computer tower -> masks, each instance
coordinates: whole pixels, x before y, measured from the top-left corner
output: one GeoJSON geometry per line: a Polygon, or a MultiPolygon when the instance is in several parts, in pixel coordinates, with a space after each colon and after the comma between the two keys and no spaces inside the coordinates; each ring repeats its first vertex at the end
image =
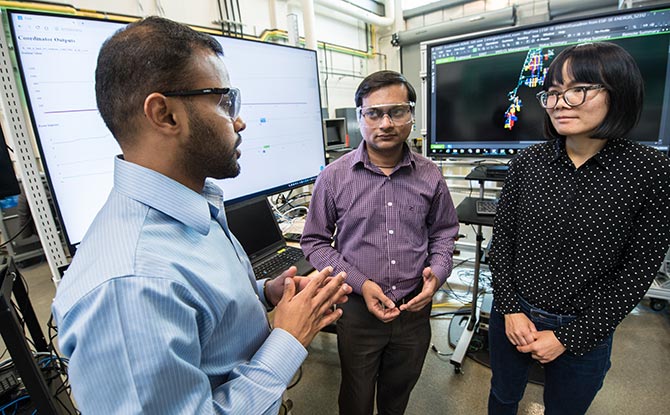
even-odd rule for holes
{"type": "Polygon", "coordinates": [[[345,118],[347,126],[347,131],[349,138],[349,147],[353,149],[359,145],[363,139],[360,131],[356,113],[356,109],[352,107],[347,107],[345,108],[337,108],[335,111],[336,117],[341,118],[345,118]]]}

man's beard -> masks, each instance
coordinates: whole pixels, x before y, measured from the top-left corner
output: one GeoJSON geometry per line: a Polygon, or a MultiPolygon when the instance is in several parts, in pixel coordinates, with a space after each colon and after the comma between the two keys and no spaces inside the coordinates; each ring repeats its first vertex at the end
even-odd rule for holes
{"type": "Polygon", "coordinates": [[[184,155],[182,159],[185,164],[184,169],[193,177],[211,177],[217,179],[233,178],[240,174],[240,166],[237,160],[237,146],[241,140],[238,134],[235,144],[227,142],[225,138],[211,127],[209,123],[199,116],[194,108],[188,108],[191,134],[190,140],[184,149],[184,155]]]}

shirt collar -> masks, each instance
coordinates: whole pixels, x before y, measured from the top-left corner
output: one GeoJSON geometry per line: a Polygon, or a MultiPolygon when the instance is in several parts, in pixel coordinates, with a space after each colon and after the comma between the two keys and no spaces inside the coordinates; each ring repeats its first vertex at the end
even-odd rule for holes
{"type": "Polygon", "coordinates": [[[115,158],[114,183],[115,191],[167,215],[202,234],[206,235],[209,231],[212,216],[216,217],[223,203],[211,205],[208,200],[223,200],[223,192],[215,184],[207,182],[203,190],[203,194],[199,194],[180,183],[158,172],[124,160],[121,155],[115,158]]]}
{"type": "Polygon", "coordinates": [[[603,149],[599,153],[594,156],[594,158],[604,169],[608,169],[614,162],[615,159],[621,155],[624,150],[626,146],[626,139],[609,139],[603,149]]]}
{"type": "MultiPolygon", "coordinates": [[[[625,140],[621,139],[608,139],[606,145],[596,154],[592,158],[596,163],[605,169],[608,169],[614,158],[623,150],[625,140]]],[[[552,163],[557,161],[562,157],[568,158],[567,151],[565,147],[565,138],[561,137],[555,140],[554,145],[554,154],[551,160],[552,163]]]]}
{"type": "MultiPolygon", "coordinates": [[[[350,164],[351,168],[359,164],[371,171],[377,167],[370,161],[367,149],[367,145],[365,141],[362,141],[354,153],[350,164]]],[[[410,149],[407,143],[403,143],[403,156],[400,162],[396,165],[396,169],[410,165],[413,169],[416,165],[416,157],[410,149]]]]}

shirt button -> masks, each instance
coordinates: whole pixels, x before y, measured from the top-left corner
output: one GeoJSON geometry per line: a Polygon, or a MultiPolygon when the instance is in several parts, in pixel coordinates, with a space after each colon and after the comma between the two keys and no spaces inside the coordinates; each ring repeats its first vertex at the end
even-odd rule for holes
{"type": "Polygon", "coordinates": [[[389,234],[394,234],[394,231],[393,230],[389,230],[389,234]]]}
{"type": "Polygon", "coordinates": [[[389,206],[393,206],[393,203],[392,202],[388,202],[387,205],[389,206]]]}
{"type": "Polygon", "coordinates": [[[396,264],[396,260],[391,260],[391,264],[394,265],[396,264]]]}
{"type": "Polygon", "coordinates": [[[396,286],[395,285],[391,287],[393,289],[391,290],[396,290],[396,286]]]}

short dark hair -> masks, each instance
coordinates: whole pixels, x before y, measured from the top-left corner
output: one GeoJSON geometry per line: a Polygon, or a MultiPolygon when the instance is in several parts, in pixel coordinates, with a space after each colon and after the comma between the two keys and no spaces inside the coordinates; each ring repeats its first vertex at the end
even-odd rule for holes
{"type": "Polygon", "coordinates": [[[394,71],[386,70],[382,70],[371,74],[366,77],[358,87],[355,93],[355,101],[356,107],[360,107],[364,98],[373,92],[381,88],[391,85],[400,84],[405,85],[408,95],[408,100],[411,102],[416,102],[416,93],[413,87],[402,74],[394,71]]]}
{"type": "MultiPolygon", "coordinates": [[[[598,42],[570,46],[557,55],[548,70],[543,88],[545,91],[555,83],[564,83],[562,70],[566,64],[568,72],[576,82],[604,85],[608,93],[609,110],[603,122],[593,133],[593,138],[613,139],[625,138],[635,126],[639,120],[642,109],[644,94],[644,81],[637,64],[631,55],[624,49],[616,44],[604,42],[598,42]]],[[[554,139],[562,137],[554,128],[548,115],[545,112],[544,123],[544,132],[547,137],[554,139]]]]}
{"type": "Polygon", "coordinates": [[[103,44],[98,57],[95,78],[96,100],[99,111],[108,128],[119,142],[127,142],[136,130],[135,117],[142,115],[144,100],[149,94],[156,92],[191,89],[191,78],[189,70],[193,57],[205,50],[221,56],[223,52],[221,45],[209,35],[198,32],[182,24],[163,18],[152,16],[132,23],[119,30],[103,44]]]}

